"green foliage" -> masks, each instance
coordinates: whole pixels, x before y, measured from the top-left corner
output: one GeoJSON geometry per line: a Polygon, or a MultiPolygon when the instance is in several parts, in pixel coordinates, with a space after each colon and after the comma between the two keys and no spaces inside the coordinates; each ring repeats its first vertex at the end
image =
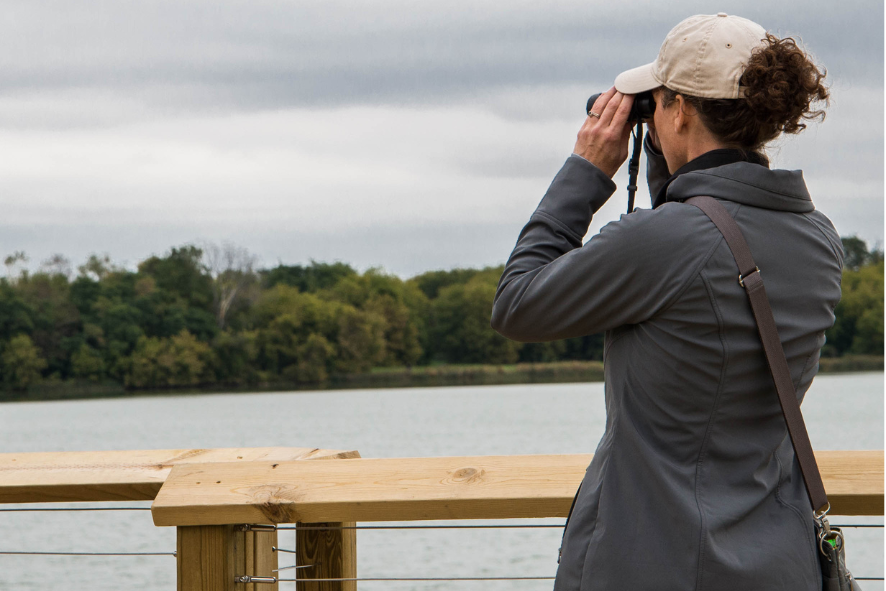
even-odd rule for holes
{"type": "Polygon", "coordinates": [[[280,316],[291,315],[293,324],[299,331],[317,332],[324,334],[331,334],[336,328],[335,315],[336,303],[310,293],[302,293],[296,288],[280,284],[263,293],[254,307],[252,314],[254,324],[260,327],[267,326],[280,316]]]}
{"type": "MultiPolygon", "coordinates": [[[[27,259],[23,252],[7,257],[7,277],[0,279],[0,386],[7,391],[32,392],[67,383],[97,387],[115,383],[131,388],[176,388],[206,385],[241,385],[342,383],[379,372],[427,372],[434,380],[438,364],[530,364],[536,368],[555,363],[602,361],[603,335],[590,335],[557,342],[523,344],[504,339],[488,324],[501,267],[428,272],[406,280],[374,268],[361,273],[343,263],[280,266],[255,273],[254,259],[245,249],[209,247],[206,258],[200,248],[184,245],[143,261],[135,272],[113,264],[108,257],[91,256],[72,281],[69,262],[58,254],[31,275],[23,266],[27,259]]],[[[855,237],[843,238],[846,264],[843,276],[843,294],[823,354],[832,357],[875,359],[883,353],[884,254],[855,237]]],[[[459,374],[451,380],[468,379],[459,374]]]]}
{"type": "Polygon", "coordinates": [[[434,299],[438,297],[440,290],[451,285],[464,284],[479,273],[490,273],[499,278],[503,272],[503,266],[493,268],[487,268],[482,270],[474,269],[462,269],[442,270],[426,272],[411,279],[410,282],[414,284],[430,299],[434,299]]]}
{"type": "Polygon", "coordinates": [[[79,347],[71,356],[71,374],[74,378],[98,381],[105,375],[105,365],[104,360],[100,352],[83,342],[79,347]]]}
{"type": "Polygon", "coordinates": [[[210,312],[213,298],[212,280],[201,261],[203,254],[202,250],[192,245],[188,245],[178,248],[172,248],[169,254],[164,258],[152,257],[139,264],[139,274],[150,276],[154,279],[158,288],[164,291],[177,296],[189,306],[202,308],[210,312]]]}
{"type": "Polygon", "coordinates": [[[416,364],[422,356],[423,350],[420,340],[421,323],[419,318],[406,302],[389,294],[376,294],[364,303],[364,309],[383,321],[383,342],[384,352],[378,365],[387,366],[411,366],[416,364]]]}
{"type": "Polygon", "coordinates": [[[876,247],[869,251],[866,243],[855,235],[847,237],[842,237],[841,240],[844,253],[844,268],[853,271],[858,271],[861,267],[883,261],[883,251],[876,247]]]}
{"type": "Polygon", "coordinates": [[[322,298],[315,294],[301,293],[294,287],[279,284],[263,295],[256,305],[253,313],[255,325],[258,329],[259,362],[262,369],[270,373],[284,376],[295,381],[313,381],[317,375],[323,381],[333,372],[355,372],[366,371],[381,360],[385,350],[384,335],[385,321],[379,315],[330,298],[322,298]]]}
{"type": "Polygon", "coordinates": [[[313,292],[334,287],[340,280],[358,274],[352,267],[344,263],[338,262],[329,264],[312,261],[310,265],[306,266],[297,265],[293,266],[281,265],[262,272],[264,288],[272,288],[280,284],[296,288],[303,292],[313,292]]]}
{"type": "Polygon", "coordinates": [[[604,335],[601,333],[564,340],[565,350],[562,358],[570,360],[592,360],[603,361],[604,335]]]}
{"type": "Polygon", "coordinates": [[[18,293],[13,285],[5,278],[0,280],[0,343],[7,342],[15,335],[21,333],[30,333],[34,327],[34,312],[30,304],[18,293]]]}
{"type": "Polygon", "coordinates": [[[47,368],[47,362],[41,355],[39,350],[28,335],[21,334],[14,337],[8,341],[0,354],[0,371],[2,375],[4,385],[8,388],[14,390],[24,390],[41,380],[41,372],[47,368]]]}
{"type": "Polygon", "coordinates": [[[140,311],[130,304],[105,298],[100,298],[93,307],[91,318],[95,319],[96,333],[105,344],[105,358],[109,376],[122,381],[128,369],[128,358],[134,350],[138,342],[145,334],[142,324],[142,315],[140,311]]]}
{"type": "Polygon", "coordinates": [[[323,338],[322,344],[329,344],[329,338],[337,333],[336,304],[322,299],[313,294],[303,294],[296,288],[283,284],[279,284],[263,294],[253,309],[253,322],[257,329],[256,342],[259,367],[269,375],[284,375],[296,381],[302,381],[302,377],[312,374],[327,377],[332,355],[318,355],[320,341],[314,339],[310,348],[305,346],[312,334],[323,338]],[[309,352],[322,366],[309,371],[307,367],[308,361],[302,357],[309,352]]]}
{"type": "Polygon", "coordinates": [[[449,363],[474,363],[507,364],[516,362],[521,344],[502,337],[490,327],[491,312],[498,278],[490,273],[477,273],[466,284],[453,284],[441,289],[431,304],[431,339],[436,345],[439,360],[449,363]]]}
{"type": "Polygon", "coordinates": [[[338,352],[335,367],[340,373],[361,373],[367,371],[384,360],[385,354],[385,346],[384,333],[387,323],[383,317],[376,313],[362,311],[347,305],[342,305],[337,316],[338,324],[337,338],[338,352]]]}
{"type": "Polygon", "coordinates": [[[191,386],[215,382],[215,376],[212,370],[214,363],[214,355],[208,344],[199,341],[184,329],[181,333],[170,338],[143,337],[139,338],[136,348],[132,355],[130,370],[125,379],[126,386],[141,388],[155,388],[191,386]]]}
{"type": "Polygon", "coordinates": [[[352,275],[342,279],[332,289],[322,293],[329,297],[347,304],[380,318],[383,335],[383,351],[379,352],[379,359],[376,365],[390,366],[401,365],[410,366],[416,364],[421,359],[424,349],[422,340],[429,304],[428,299],[416,285],[410,282],[404,282],[395,276],[386,274],[377,269],[371,269],[362,275],[352,275]]]}
{"type": "Polygon", "coordinates": [[[257,331],[244,331],[236,332],[225,330],[217,335],[212,344],[212,348],[216,356],[216,376],[219,383],[223,384],[238,385],[253,384],[261,381],[261,372],[258,362],[259,355],[258,336],[257,331]]]}
{"type": "Polygon", "coordinates": [[[882,355],[884,344],[883,332],[884,328],[884,263],[882,258],[877,262],[865,265],[855,270],[848,268],[844,269],[842,281],[842,299],[835,310],[836,320],[835,325],[826,333],[827,341],[825,353],[831,356],[850,354],[882,355]]]}
{"type": "MultiPolygon", "coordinates": [[[[215,317],[211,312],[201,307],[193,307],[176,294],[158,288],[154,288],[135,299],[133,303],[141,314],[142,321],[141,325],[144,331],[148,336],[169,337],[186,330],[198,336],[201,340],[209,341],[217,334],[218,329],[215,317]]],[[[140,280],[137,286],[145,284],[144,280],[140,280]]],[[[153,280],[149,277],[144,279],[153,280]]]]}
{"type": "Polygon", "coordinates": [[[321,335],[312,332],[303,343],[297,347],[297,362],[287,367],[283,373],[283,377],[293,381],[311,383],[324,382],[328,379],[330,366],[335,355],[335,348],[321,335]]]}
{"type": "Polygon", "coordinates": [[[561,340],[541,343],[525,343],[520,350],[519,355],[519,361],[525,363],[546,363],[555,361],[565,359],[566,342],[561,340]]]}
{"type": "Polygon", "coordinates": [[[16,285],[16,290],[20,298],[28,302],[31,310],[32,327],[28,332],[34,343],[41,351],[47,362],[48,373],[62,375],[67,372],[70,355],[80,340],[76,338],[80,331],[80,313],[71,301],[68,278],[64,275],[58,274],[37,273],[22,276],[16,285]]]}
{"type": "Polygon", "coordinates": [[[72,304],[77,308],[81,315],[87,315],[91,311],[93,306],[102,293],[102,284],[85,276],[80,276],[70,285],[70,295],[72,304]]]}
{"type": "Polygon", "coordinates": [[[101,281],[111,273],[121,270],[118,266],[113,265],[108,255],[100,256],[93,253],[84,264],[77,268],[81,277],[97,281],[101,281]]]}

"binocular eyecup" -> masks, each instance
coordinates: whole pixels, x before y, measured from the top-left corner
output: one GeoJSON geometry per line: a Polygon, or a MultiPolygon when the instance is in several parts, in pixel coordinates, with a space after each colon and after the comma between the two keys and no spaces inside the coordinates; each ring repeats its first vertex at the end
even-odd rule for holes
{"type": "MultiPolygon", "coordinates": [[[[629,121],[636,123],[645,119],[652,119],[655,109],[655,103],[651,91],[648,91],[635,95],[633,104],[629,116],[629,121]]],[[[600,97],[602,93],[596,93],[588,99],[585,111],[586,113],[590,112],[596,100],[600,97]]]]}

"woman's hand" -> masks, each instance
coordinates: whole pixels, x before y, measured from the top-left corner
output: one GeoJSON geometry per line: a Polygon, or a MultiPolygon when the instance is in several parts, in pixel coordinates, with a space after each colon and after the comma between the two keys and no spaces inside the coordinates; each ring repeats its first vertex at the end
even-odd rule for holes
{"type": "Polygon", "coordinates": [[[579,131],[574,153],[589,161],[611,178],[627,158],[631,126],[627,123],[634,97],[617,92],[614,87],[599,96],[591,111],[599,114],[600,118],[589,116],[579,131]]]}

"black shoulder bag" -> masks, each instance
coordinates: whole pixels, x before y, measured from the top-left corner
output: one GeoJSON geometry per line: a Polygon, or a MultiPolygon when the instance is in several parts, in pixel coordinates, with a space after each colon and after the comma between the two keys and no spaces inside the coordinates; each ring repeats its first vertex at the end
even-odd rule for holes
{"type": "Polygon", "coordinates": [[[823,591],[860,591],[860,587],[846,567],[843,535],[839,528],[831,528],[826,518],[830,507],[801,412],[782,345],[761,277],[750,250],[737,224],[722,204],[712,197],[701,196],[688,199],[686,203],[697,207],[709,217],[723,235],[739,268],[738,282],[746,291],[756,321],[768,364],[773,378],[790,437],[799,463],[813,511],[813,518],[820,550],[819,559],[822,575],[823,591]]]}

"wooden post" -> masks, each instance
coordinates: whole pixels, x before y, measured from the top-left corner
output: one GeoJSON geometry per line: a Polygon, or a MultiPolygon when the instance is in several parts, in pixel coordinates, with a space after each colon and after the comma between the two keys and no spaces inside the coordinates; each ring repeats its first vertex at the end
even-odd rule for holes
{"type": "MultiPolygon", "coordinates": [[[[278,543],[278,535],[276,531],[270,532],[252,531],[254,532],[245,532],[245,539],[247,552],[246,573],[254,576],[273,577],[278,578],[281,574],[273,571],[278,568],[278,554],[274,549],[278,543]]],[[[277,583],[271,584],[256,584],[239,585],[237,590],[250,591],[278,591],[279,586],[277,583]]]]}
{"type": "MultiPolygon", "coordinates": [[[[356,544],[356,529],[340,529],[344,527],[355,527],[354,522],[332,523],[312,523],[296,524],[296,565],[314,565],[310,568],[298,569],[296,579],[357,578],[356,544]],[[338,529],[306,529],[304,528],[329,527],[338,529]]],[[[357,587],[356,581],[345,581],[343,582],[312,582],[296,583],[296,591],[356,591],[357,587]]]]}
{"type": "Polygon", "coordinates": [[[255,576],[276,577],[277,557],[272,548],[277,544],[277,532],[266,532],[240,531],[240,527],[231,525],[214,526],[177,526],[177,591],[277,591],[279,584],[235,583],[235,577],[246,575],[255,576]]]}

